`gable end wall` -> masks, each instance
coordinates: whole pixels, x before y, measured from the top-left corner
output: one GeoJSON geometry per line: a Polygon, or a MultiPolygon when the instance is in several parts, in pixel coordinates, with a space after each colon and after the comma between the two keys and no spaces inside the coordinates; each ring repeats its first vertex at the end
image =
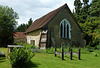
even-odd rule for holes
{"type": "Polygon", "coordinates": [[[39,47],[40,36],[41,34],[41,29],[37,29],[39,30],[36,30],[32,32],[26,34],[27,42],[28,43],[30,44],[30,40],[29,40],[31,37],[31,40],[35,40],[35,46],[39,47]]]}
{"type": "Polygon", "coordinates": [[[83,34],[81,30],[78,25],[77,25],[75,21],[68,10],[68,8],[63,9],[48,25],[48,46],[52,46],[51,43],[52,45],[50,37],[51,35],[50,34],[50,30],[53,29],[54,33],[54,37],[56,46],[61,46],[61,43],[64,42],[65,42],[66,46],[69,42],[72,46],[74,41],[75,43],[75,41],[80,43],[80,46],[83,47],[85,46],[85,40],[83,38],[83,34]],[[64,19],[67,19],[69,22],[71,26],[71,39],[70,40],[68,39],[63,39],[59,38],[59,26],[60,22],[64,19]]]}

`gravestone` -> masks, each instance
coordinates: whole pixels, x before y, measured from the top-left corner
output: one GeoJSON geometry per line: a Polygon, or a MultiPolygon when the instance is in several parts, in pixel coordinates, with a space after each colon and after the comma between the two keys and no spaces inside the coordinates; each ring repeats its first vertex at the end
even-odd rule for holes
{"type": "Polygon", "coordinates": [[[64,41],[61,45],[61,48],[65,48],[65,44],[64,41]]]}
{"type": "Polygon", "coordinates": [[[3,51],[0,52],[0,57],[5,57],[5,55],[3,51]]]}

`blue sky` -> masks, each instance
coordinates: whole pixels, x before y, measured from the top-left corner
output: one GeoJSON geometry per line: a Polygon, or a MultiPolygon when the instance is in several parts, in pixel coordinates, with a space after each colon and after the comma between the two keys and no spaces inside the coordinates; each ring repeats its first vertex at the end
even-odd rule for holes
{"type": "MultiPolygon", "coordinates": [[[[66,3],[67,3],[67,4],[72,12],[74,8],[74,4],[73,6],[74,2],[74,0],[0,0],[0,5],[2,5],[6,6],[6,5],[13,8],[15,12],[17,12],[19,16],[19,19],[16,21],[18,21],[18,25],[23,23],[27,23],[30,18],[32,18],[33,21],[36,20],[36,19],[41,17],[51,11],[61,6],[66,3]]],[[[91,0],[90,1],[91,3],[91,0]]]]}

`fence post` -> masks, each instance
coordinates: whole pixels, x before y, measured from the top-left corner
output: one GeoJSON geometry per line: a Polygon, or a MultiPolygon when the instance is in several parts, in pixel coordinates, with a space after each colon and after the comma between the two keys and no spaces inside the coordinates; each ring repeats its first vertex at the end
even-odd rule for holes
{"type": "Polygon", "coordinates": [[[64,60],[64,48],[62,46],[62,60],[64,60]]]}
{"type": "Polygon", "coordinates": [[[56,54],[57,52],[56,46],[55,48],[55,57],[58,55],[56,54]]]}
{"type": "Polygon", "coordinates": [[[8,46],[7,57],[8,59],[9,57],[9,52],[10,48],[8,46]]]}
{"type": "Polygon", "coordinates": [[[70,49],[69,47],[69,51],[70,53],[70,49]]]}
{"type": "Polygon", "coordinates": [[[78,59],[80,60],[80,49],[79,47],[78,59]]]}
{"type": "Polygon", "coordinates": [[[72,49],[70,49],[70,60],[72,60],[72,49]]]}

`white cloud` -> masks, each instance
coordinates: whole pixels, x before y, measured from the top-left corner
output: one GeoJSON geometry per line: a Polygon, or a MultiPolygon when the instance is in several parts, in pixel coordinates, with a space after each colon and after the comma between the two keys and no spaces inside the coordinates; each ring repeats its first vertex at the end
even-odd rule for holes
{"type": "Polygon", "coordinates": [[[73,6],[74,2],[74,0],[0,0],[0,5],[4,5],[5,6],[6,5],[13,8],[15,11],[16,12],[18,13],[20,19],[18,20],[18,24],[25,23],[27,23],[30,18],[34,19],[33,20],[33,21],[38,18],[42,16],[55,9],[61,6],[66,3],[67,3],[69,7],[71,10],[72,12],[74,8],[74,4],[73,6]]]}

